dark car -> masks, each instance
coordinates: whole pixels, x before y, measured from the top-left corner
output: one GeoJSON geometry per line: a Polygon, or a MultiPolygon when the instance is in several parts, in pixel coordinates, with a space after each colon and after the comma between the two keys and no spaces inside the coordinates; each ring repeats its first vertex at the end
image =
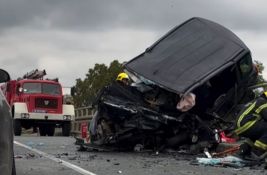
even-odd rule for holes
{"type": "MultiPolygon", "coordinates": [[[[7,175],[16,175],[14,158],[13,145],[13,130],[12,119],[11,115],[10,108],[3,93],[1,88],[0,93],[0,115],[1,113],[0,120],[0,170],[0,174],[7,175]]],[[[10,80],[10,77],[8,73],[4,70],[0,69],[0,83],[6,82],[10,80]]]]}
{"type": "Polygon", "coordinates": [[[240,105],[253,99],[254,95],[249,86],[256,84],[257,73],[252,61],[250,51],[247,47],[237,36],[227,29],[220,25],[211,21],[201,18],[193,18],[174,28],[141,54],[125,64],[125,69],[133,80],[132,86],[124,87],[115,82],[103,90],[98,97],[97,102],[97,110],[90,124],[91,145],[99,145],[108,146],[126,149],[132,149],[137,147],[157,149],[170,148],[178,148],[182,145],[190,144],[205,143],[205,146],[219,143],[218,132],[223,131],[230,131],[237,112],[240,105]],[[195,104],[192,109],[185,111],[177,110],[177,105],[189,94],[195,95],[195,104]]]}

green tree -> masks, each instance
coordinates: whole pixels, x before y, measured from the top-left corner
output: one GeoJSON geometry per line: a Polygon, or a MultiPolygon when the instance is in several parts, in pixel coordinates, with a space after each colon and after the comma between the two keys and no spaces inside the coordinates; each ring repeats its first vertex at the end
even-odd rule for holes
{"type": "Polygon", "coordinates": [[[73,95],[74,105],[77,107],[86,106],[90,105],[95,98],[97,94],[97,92],[110,83],[111,83],[122,70],[122,64],[117,61],[119,60],[115,60],[110,63],[109,67],[108,67],[104,64],[95,64],[94,68],[90,68],[88,71],[84,80],[78,79],[76,79],[75,92],[76,92],[74,96],[73,95]]]}
{"type": "Polygon", "coordinates": [[[258,77],[258,81],[259,83],[263,82],[267,82],[266,81],[263,77],[262,73],[263,73],[265,67],[264,67],[263,63],[262,63],[259,61],[256,60],[254,61],[259,74],[258,77]]]}

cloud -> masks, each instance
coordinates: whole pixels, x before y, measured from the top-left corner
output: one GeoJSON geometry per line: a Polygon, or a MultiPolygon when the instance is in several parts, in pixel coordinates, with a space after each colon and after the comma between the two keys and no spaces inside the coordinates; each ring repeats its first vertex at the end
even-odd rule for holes
{"type": "Polygon", "coordinates": [[[89,68],[93,67],[95,63],[102,63],[109,64],[112,60],[117,59],[122,62],[129,60],[136,56],[142,52],[173,27],[192,17],[197,16],[203,17],[219,23],[228,28],[238,35],[248,46],[251,50],[253,58],[267,64],[266,54],[267,39],[266,35],[267,29],[267,12],[265,8],[265,0],[244,1],[242,0],[227,0],[221,1],[207,0],[203,1],[197,0],[190,0],[186,1],[178,0],[79,0],[45,0],[0,0],[0,49],[1,57],[0,62],[2,67],[10,72],[11,76],[15,78],[33,69],[46,69],[49,77],[59,77],[64,86],[71,86],[75,84],[75,78],[84,78],[89,68]]]}
{"type": "Polygon", "coordinates": [[[0,50],[2,59],[0,61],[3,68],[10,72],[12,77],[16,78],[34,69],[46,69],[48,75],[47,76],[51,78],[58,77],[65,86],[73,86],[76,78],[84,78],[89,68],[93,67],[95,63],[105,63],[107,66],[111,61],[116,59],[122,62],[130,59],[144,51],[146,47],[150,45],[149,41],[158,39],[154,33],[149,31],[127,30],[122,29],[115,30],[111,30],[107,32],[85,32],[81,33],[55,30],[48,31],[24,30],[11,30],[6,36],[1,38],[1,43],[8,43],[7,45],[2,44],[0,50]],[[144,37],[147,40],[143,41],[144,37]],[[133,39],[132,36],[136,36],[133,39]]]}
{"type": "Polygon", "coordinates": [[[0,28],[4,29],[21,26],[28,27],[33,27],[37,29],[47,29],[54,28],[64,30],[102,30],[106,31],[112,28],[134,28],[165,30],[172,26],[176,25],[189,18],[195,16],[203,17],[220,22],[235,29],[251,29],[256,30],[265,29],[267,25],[266,21],[267,13],[264,0],[258,0],[251,2],[245,2],[241,0],[228,0],[220,1],[208,0],[204,1],[194,0],[185,1],[179,0],[128,0],[67,0],[56,0],[58,1],[49,0],[45,1],[41,0],[1,0],[0,13],[0,28]]]}

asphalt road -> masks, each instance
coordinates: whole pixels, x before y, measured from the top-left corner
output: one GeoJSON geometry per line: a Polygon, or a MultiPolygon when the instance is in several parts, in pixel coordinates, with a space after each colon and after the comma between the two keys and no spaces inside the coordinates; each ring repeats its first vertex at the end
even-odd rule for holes
{"type": "Polygon", "coordinates": [[[79,152],[74,144],[75,139],[70,137],[56,137],[22,136],[20,137],[15,137],[15,158],[17,175],[47,175],[51,174],[60,175],[78,175],[85,174],[92,175],[96,174],[99,175],[116,175],[120,174],[135,175],[151,175],[149,174],[158,175],[219,175],[217,174],[234,175],[241,174],[246,175],[250,174],[259,175],[267,174],[263,169],[255,169],[245,168],[239,169],[231,168],[215,167],[199,165],[191,165],[190,162],[195,158],[185,156],[159,153],[157,156],[153,153],[143,153],[107,152],[79,152]]]}

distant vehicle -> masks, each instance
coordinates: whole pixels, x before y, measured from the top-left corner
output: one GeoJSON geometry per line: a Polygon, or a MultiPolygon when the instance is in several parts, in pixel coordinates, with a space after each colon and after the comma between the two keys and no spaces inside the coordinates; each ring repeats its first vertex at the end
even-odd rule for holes
{"type": "Polygon", "coordinates": [[[231,130],[231,127],[234,122],[236,113],[238,112],[240,105],[254,99],[254,93],[249,87],[256,84],[257,76],[257,72],[251,57],[250,51],[247,47],[237,36],[227,29],[220,25],[211,21],[201,18],[192,18],[173,29],[150,47],[143,53],[126,63],[124,67],[134,81],[134,86],[127,87],[123,87],[115,83],[104,89],[98,98],[97,106],[97,110],[90,124],[89,130],[90,134],[90,145],[113,146],[119,148],[132,149],[137,145],[141,144],[143,148],[161,149],[162,148],[177,148],[182,145],[189,144],[205,143],[205,146],[216,144],[221,141],[218,132],[231,130]],[[194,107],[188,111],[184,112],[177,110],[177,104],[191,93],[195,94],[196,98],[194,107]]]}
{"type": "Polygon", "coordinates": [[[70,130],[71,122],[74,118],[74,106],[70,104],[63,104],[63,100],[62,87],[57,79],[52,80],[48,79],[42,79],[46,74],[45,70],[41,71],[37,69],[24,75],[23,77],[16,80],[11,80],[7,82],[3,88],[8,102],[10,105],[12,110],[12,114],[14,121],[14,132],[16,136],[21,136],[22,128],[29,129],[32,127],[36,128],[38,127],[41,136],[53,136],[55,131],[55,127],[62,127],[62,132],[63,136],[70,136],[70,130]]]}
{"type": "MultiPolygon", "coordinates": [[[[6,175],[15,175],[16,173],[14,157],[13,144],[13,133],[12,118],[9,105],[6,100],[5,96],[3,94],[2,90],[0,90],[0,102],[1,100],[0,107],[0,170],[1,174],[6,175]]],[[[4,70],[0,69],[0,83],[6,82],[10,80],[10,77],[8,73],[4,70]]]]}

